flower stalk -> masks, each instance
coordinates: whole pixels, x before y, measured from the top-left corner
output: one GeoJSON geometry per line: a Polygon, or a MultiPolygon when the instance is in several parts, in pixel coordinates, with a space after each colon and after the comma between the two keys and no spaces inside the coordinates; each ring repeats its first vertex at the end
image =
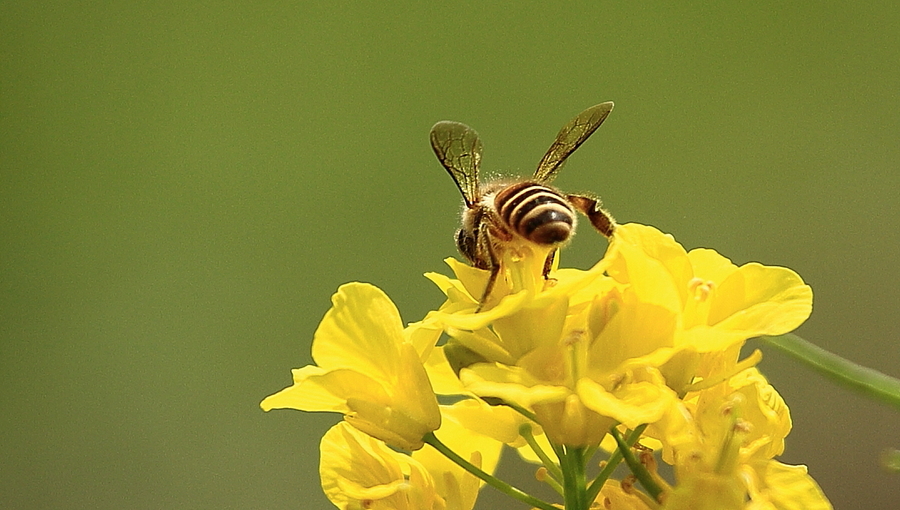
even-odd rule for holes
{"type": "Polygon", "coordinates": [[[562,447],[560,450],[560,462],[563,473],[563,481],[565,505],[565,509],[582,510],[588,510],[590,503],[586,496],[586,486],[584,448],[578,447],[562,447]]]}
{"type": "Polygon", "coordinates": [[[532,424],[526,423],[519,427],[520,434],[532,450],[538,457],[551,478],[556,481],[563,480],[563,475],[559,465],[552,460],[537,442],[532,431],[533,429],[532,424]]]}
{"type": "Polygon", "coordinates": [[[841,385],[851,389],[873,400],[893,407],[900,410],[900,379],[894,378],[873,369],[856,364],[817,346],[792,333],[775,336],[764,336],[757,339],[764,344],[773,347],[801,362],[810,368],[841,385]]]}
{"type": "MultiPolygon", "coordinates": [[[[592,501],[597,497],[606,481],[610,478],[615,470],[624,458],[620,445],[610,456],[603,467],[600,472],[591,483],[587,490],[587,497],[592,501]]],[[[629,450],[640,438],[647,426],[647,423],[639,426],[634,430],[630,432],[624,442],[629,450]]]]}
{"type": "Polygon", "coordinates": [[[643,464],[639,461],[621,433],[614,426],[609,432],[615,440],[618,446],[617,452],[621,454],[624,460],[637,479],[649,494],[653,500],[659,501],[662,493],[662,487],[659,486],[643,464]]]}

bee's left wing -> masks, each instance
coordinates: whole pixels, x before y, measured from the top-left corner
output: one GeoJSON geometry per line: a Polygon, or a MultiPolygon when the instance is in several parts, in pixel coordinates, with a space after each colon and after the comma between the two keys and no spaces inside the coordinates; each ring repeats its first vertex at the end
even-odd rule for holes
{"type": "Polygon", "coordinates": [[[535,180],[542,183],[547,183],[553,180],[565,161],[602,123],[613,109],[613,102],[606,102],[591,107],[582,112],[561,129],[555,140],[539,164],[534,176],[535,180]]]}
{"type": "Polygon", "coordinates": [[[465,124],[451,121],[440,121],[431,128],[430,138],[433,149],[439,160],[449,173],[460,190],[463,196],[467,206],[471,207],[477,200],[478,194],[478,175],[483,147],[482,143],[476,131],[465,124]]]}

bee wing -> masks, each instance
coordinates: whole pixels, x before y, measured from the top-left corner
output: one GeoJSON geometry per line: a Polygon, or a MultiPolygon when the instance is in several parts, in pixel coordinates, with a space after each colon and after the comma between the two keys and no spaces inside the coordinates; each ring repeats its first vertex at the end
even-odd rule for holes
{"type": "Polygon", "coordinates": [[[441,121],[433,126],[430,133],[430,138],[433,149],[440,162],[447,170],[462,193],[467,206],[471,206],[476,202],[478,195],[478,175],[483,147],[482,143],[476,131],[464,124],[451,121],[441,121]]]}
{"type": "Polygon", "coordinates": [[[613,109],[613,102],[606,102],[591,107],[582,112],[560,130],[555,140],[539,164],[534,176],[535,180],[542,183],[547,183],[553,180],[565,161],[602,123],[613,109]]]}

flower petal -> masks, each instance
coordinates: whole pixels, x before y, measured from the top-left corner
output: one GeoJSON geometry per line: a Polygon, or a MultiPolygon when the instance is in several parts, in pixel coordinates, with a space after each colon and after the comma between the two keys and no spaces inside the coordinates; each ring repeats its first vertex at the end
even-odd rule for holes
{"type": "Polygon", "coordinates": [[[761,508],[776,508],[780,510],[832,510],[831,505],[816,482],[808,474],[806,466],[801,465],[793,466],[770,460],[765,465],[763,469],[758,470],[762,486],[757,494],[750,494],[754,505],[759,504],[761,508]],[[765,506],[767,502],[770,506],[765,506]]]}
{"type": "Polygon", "coordinates": [[[594,302],[591,311],[591,330],[600,332],[591,344],[590,357],[591,373],[600,374],[613,370],[628,359],[643,356],[674,345],[678,315],[669,308],[661,305],[642,301],[633,289],[626,289],[619,298],[610,302],[602,298],[594,302]]]}
{"type": "Polygon", "coordinates": [[[439,346],[432,351],[431,355],[425,364],[425,368],[435,393],[442,395],[461,395],[470,394],[459,380],[447,360],[444,351],[444,346],[439,346]]]}
{"type": "Polygon", "coordinates": [[[511,314],[520,309],[533,295],[527,291],[522,291],[515,294],[507,295],[502,298],[497,305],[485,311],[474,313],[475,306],[467,307],[473,313],[462,313],[454,309],[437,311],[431,314],[431,318],[440,322],[445,326],[472,331],[484,328],[497,319],[511,314]]]}
{"type": "Polygon", "coordinates": [[[350,423],[374,437],[385,441],[390,445],[409,450],[415,450],[422,447],[424,435],[440,427],[441,419],[437,401],[424,368],[418,358],[418,354],[412,344],[402,344],[397,376],[399,383],[387,389],[388,395],[386,399],[379,400],[366,396],[367,389],[361,387],[355,388],[356,394],[347,398],[347,405],[352,412],[346,414],[346,418],[350,423]]]}
{"type": "Polygon", "coordinates": [[[313,365],[293,370],[295,384],[264,399],[260,406],[266,411],[287,408],[313,412],[337,412],[346,413],[350,410],[346,403],[349,397],[377,402],[388,402],[389,395],[378,381],[357,372],[345,369],[327,372],[313,365]]]}
{"type": "Polygon", "coordinates": [[[495,397],[524,407],[529,408],[535,403],[553,401],[561,401],[572,392],[566,387],[543,384],[520,367],[496,364],[482,363],[463,369],[460,373],[460,379],[467,389],[482,397],[495,397]]]}
{"type": "Polygon", "coordinates": [[[756,263],[751,263],[743,266],[728,276],[717,288],[715,298],[710,308],[708,324],[719,329],[748,332],[746,338],[763,335],[778,335],[791,331],[804,322],[812,310],[812,291],[793,270],[781,267],[769,267],[756,263]]]}
{"type": "Polygon", "coordinates": [[[671,235],[665,234],[652,227],[638,224],[626,224],[618,226],[611,243],[609,256],[612,260],[608,273],[620,283],[630,283],[637,293],[641,301],[662,306],[675,311],[681,311],[687,298],[687,283],[693,276],[693,271],[685,250],[671,235]]]}
{"type": "Polygon", "coordinates": [[[658,421],[677,400],[671,389],[661,384],[654,384],[648,381],[642,381],[625,384],[616,389],[614,393],[608,391],[601,385],[591,379],[583,378],[577,382],[577,392],[585,406],[601,415],[610,417],[632,429],[642,424],[658,421]]]}
{"type": "Polygon", "coordinates": [[[318,366],[326,369],[349,368],[382,379],[388,379],[397,372],[398,346],[404,339],[401,318],[396,308],[383,291],[372,285],[354,282],[341,286],[332,298],[333,306],[326,314],[315,334],[312,349],[312,355],[318,366]]]}
{"type": "Polygon", "coordinates": [[[361,433],[344,423],[339,423],[327,431],[320,444],[320,475],[323,489],[327,497],[339,508],[343,510],[366,508],[389,508],[399,510],[439,510],[444,508],[443,501],[436,492],[433,480],[424,467],[413,458],[391,450],[383,443],[361,433]]]}
{"type": "Polygon", "coordinates": [[[699,248],[692,250],[687,254],[693,269],[693,277],[708,281],[718,282],[722,282],[732,273],[737,270],[737,266],[730,260],[712,249],[699,248]]]}

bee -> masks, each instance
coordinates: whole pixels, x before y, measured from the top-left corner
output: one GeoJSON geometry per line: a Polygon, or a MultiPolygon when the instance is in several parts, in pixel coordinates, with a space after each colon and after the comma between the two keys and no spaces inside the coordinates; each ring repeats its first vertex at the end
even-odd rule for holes
{"type": "Polygon", "coordinates": [[[479,311],[490,295],[501,269],[501,261],[505,252],[529,244],[547,254],[542,274],[547,280],[557,249],[572,237],[576,226],[576,211],[583,213],[600,234],[610,238],[615,228],[615,221],[602,207],[598,197],[576,194],[567,194],[550,185],[567,159],[605,120],[614,107],[611,101],[590,107],[579,114],[561,129],[530,179],[480,183],[479,172],[483,145],[476,131],[463,123],[442,120],[433,126],[430,133],[431,145],[440,162],[448,172],[461,192],[465,204],[461,227],[456,233],[456,241],[459,251],[474,267],[490,271],[490,276],[478,306],[479,311]]]}

